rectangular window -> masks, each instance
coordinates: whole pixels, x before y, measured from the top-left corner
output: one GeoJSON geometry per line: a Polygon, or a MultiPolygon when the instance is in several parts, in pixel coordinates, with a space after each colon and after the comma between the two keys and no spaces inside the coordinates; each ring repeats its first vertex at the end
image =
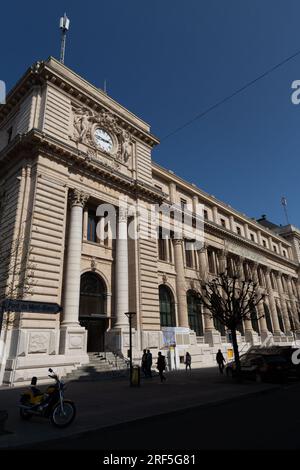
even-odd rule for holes
{"type": "Polygon", "coordinates": [[[273,245],[273,248],[274,252],[278,253],[277,252],[277,246],[275,245],[273,245]]]}
{"type": "Polygon", "coordinates": [[[186,266],[192,268],[193,268],[193,249],[189,249],[187,248],[191,248],[191,243],[190,245],[189,241],[185,241],[185,248],[186,266]]]}
{"type": "Polygon", "coordinates": [[[221,218],[220,221],[220,222],[222,226],[222,227],[226,228],[226,223],[225,219],[221,218]]]}
{"type": "Polygon", "coordinates": [[[88,213],[88,224],[87,237],[88,241],[95,242],[97,242],[97,235],[96,231],[97,227],[98,219],[96,215],[96,211],[92,210],[89,210],[88,213]]]}
{"type": "Polygon", "coordinates": [[[262,240],[263,246],[266,247],[267,247],[266,240],[262,240]]]}
{"type": "Polygon", "coordinates": [[[209,272],[211,273],[215,273],[215,267],[213,251],[209,249],[207,249],[208,264],[209,272]]]}
{"type": "Polygon", "coordinates": [[[158,251],[159,259],[165,261],[167,260],[166,239],[162,237],[162,229],[160,226],[159,230],[158,247],[158,251]]]}
{"type": "Polygon", "coordinates": [[[286,257],[287,257],[286,250],[283,250],[283,256],[286,257]]]}
{"type": "Polygon", "coordinates": [[[237,226],[236,229],[238,235],[241,235],[241,228],[237,226]]]}
{"type": "Polygon", "coordinates": [[[203,216],[206,221],[208,218],[208,211],[207,210],[203,210],[203,216]]]}
{"type": "Polygon", "coordinates": [[[250,233],[250,237],[251,241],[253,241],[254,243],[255,239],[254,234],[252,233],[250,233]]]}
{"type": "Polygon", "coordinates": [[[187,202],[185,199],[181,198],[180,201],[180,205],[183,212],[186,208],[187,202]]]}

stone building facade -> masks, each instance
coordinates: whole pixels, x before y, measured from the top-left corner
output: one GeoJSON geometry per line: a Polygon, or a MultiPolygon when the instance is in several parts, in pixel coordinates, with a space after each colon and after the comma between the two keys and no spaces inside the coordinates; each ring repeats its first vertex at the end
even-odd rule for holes
{"type": "Polygon", "coordinates": [[[26,300],[19,304],[6,302],[2,309],[0,383],[28,382],[33,374],[45,380],[49,365],[63,374],[89,361],[88,352],[107,350],[126,355],[129,343],[127,311],[135,312],[133,333],[134,359],[139,362],[143,348],[150,348],[155,356],[164,345],[164,338],[170,328],[175,335],[176,347],[169,358],[175,367],[183,367],[183,358],[186,351],[191,353],[194,365],[200,366],[213,360],[216,349],[231,347],[227,332],[202,311],[195,295],[201,283],[227,268],[229,272],[239,272],[241,279],[251,278],[259,283],[259,290],[267,295],[258,308],[259,320],[246,321],[239,334],[240,350],[267,340],[280,344],[290,344],[299,330],[299,306],[300,292],[299,269],[299,230],[292,226],[271,228],[242,214],[152,161],[151,150],[160,141],[150,133],[150,126],[53,58],[32,65],[9,93],[6,104],[0,107],[0,299],[26,300]],[[204,242],[200,249],[188,250],[189,234],[183,239],[157,237],[163,227],[149,229],[149,219],[143,213],[153,214],[151,207],[156,204],[172,206],[179,215],[187,206],[192,219],[199,205],[203,208],[204,226],[204,242]],[[115,208],[114,226],[106,220],[111,208],[115,208]],[[134,231],[148,236],[127,237],[128,226],[134,231]],[[138,218],[128,207],[144,207],[138,218]],[[52,310],[56,304],[62,307],[61,312],[52,310]]]}

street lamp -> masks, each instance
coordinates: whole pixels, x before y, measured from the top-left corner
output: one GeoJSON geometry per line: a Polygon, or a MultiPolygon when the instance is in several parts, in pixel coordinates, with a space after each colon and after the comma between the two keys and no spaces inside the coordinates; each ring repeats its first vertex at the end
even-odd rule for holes
{"type": "Polygon", "coordinates": [[[132,386],[132,365],[133,367],[132,360],[132,319],[136,313],[137,312],[126,312],[125,314],[129,320],[129,345],[130,363],[130,386],[132,386]]]}

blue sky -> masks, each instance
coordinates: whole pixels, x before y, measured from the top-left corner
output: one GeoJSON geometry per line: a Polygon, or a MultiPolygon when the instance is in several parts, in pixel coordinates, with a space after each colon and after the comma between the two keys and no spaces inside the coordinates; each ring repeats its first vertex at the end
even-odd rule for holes
{"type": "Polygon", "coordinates": [[[1,5],[1,58],[0,79],[6,80],[8,90],[34,61],[46,59],[50,55],[59,57],[60,35],[58,27],[59,17],[66,11],[72,23],[67,41],[66,65],[100,88],[107,78],[109,95],[151,124],[152,132],[163,140],[152,155],[157,162],[251,217],[258,217],[264,213],[276,223],[286,224],[280,200],[283,195],[287,197],[289,218],[293,224],[300,226],[299,202],[300,198],[299,173],[300,107],[291,103],[291,83],[300,77],[300,55],[228,102],[168,139],[162,139],[169,133],[249,81],[300,49],[300,2],[295,0],[120,0],[75,2],[54,0],[45,2],[27,0],[26,2],[6,2],[1,5]]]}

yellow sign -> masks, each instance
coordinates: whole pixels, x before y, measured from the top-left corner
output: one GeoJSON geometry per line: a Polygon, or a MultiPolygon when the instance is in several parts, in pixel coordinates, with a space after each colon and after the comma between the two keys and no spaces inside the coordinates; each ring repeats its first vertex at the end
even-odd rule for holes
{"type": "Polygon", "coordinates": [[[232,348],[228,348],[227,351],[227,359],[229,360],[233,359],[233,350],[232,348]]]}

